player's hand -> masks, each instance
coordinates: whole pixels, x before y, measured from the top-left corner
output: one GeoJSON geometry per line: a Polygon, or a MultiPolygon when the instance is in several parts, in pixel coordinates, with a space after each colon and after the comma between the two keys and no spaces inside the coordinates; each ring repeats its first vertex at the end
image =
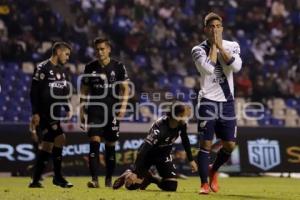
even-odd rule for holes
{"type": "Polygon", "coordinates": [[[83,125],[85,122],[85,115],[84,117],[85,113],[83,108],[81,108],[80,111],[80,121],[83,125]]]}
{"type": "Polygon", "coordinates": [[[215,42],[216,46],[218,49],[222,49],[223,48],[222,41],[223,40],[222,37],[222,29],[216,29],[214,33],[215,42]]]}
{"type": "Polygon", "coordinates": [[[34,114],[32,117],[30,124],[30,128],[33,130],[34,129],[38,126],[40,122],[40,118],[39,114],[34,114]]]}
{"type": "Polygon", "coordinates": [[[125,112],[119,112],[117,115],[117,119],[120,119],[124,118],[125,114],[125,112]]]}
{"type": "Polygon", "coordinates": [[[195,161],[191,161],[190,164],[190,168],[191,166],[192,173],[194,173],[198,171],[198,167],[195,161]]]}
{"type": "Polygon", "coordinates": [[[85,113],[83,108],[81,108],[80,111],[80,128],[84,131],[86,131],[86,127],[84,126],[86,126],[86,122],[85,113]]]}
{"type": "Polygon", "coordinates": [[[34,128],[35,129],[30,129],[30,133],[32,141],[34,142],[38,142],[39,141],[36,129],[34,128]]]}

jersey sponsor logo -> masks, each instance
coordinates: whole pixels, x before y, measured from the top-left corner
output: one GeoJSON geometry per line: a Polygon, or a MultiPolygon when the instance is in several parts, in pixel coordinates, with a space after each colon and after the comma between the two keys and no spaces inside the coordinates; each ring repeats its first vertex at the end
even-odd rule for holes
{"type": "Polygon", "coordinates": [[[52,82],[54,83],[49,83],[49,87],[54,88],[56,88],[63,89],[66,85],[65,81],[64,83],[61,82],[57,83],[59,82],[52,82]]]}
{"type": "Polygon", "coordinates": [[[265,171],[269,170],[269,169],[273,168],[281,163],[280,150],[279,146],[279,142],[276,140],[261,139],[257,139],[257,140],[248,141],[248,155],[249,163],[265,171]]]}
{"type": "Polygon", "coordinates": [[[225,77],[221,77],[219,78],[215,78],[211,81],[214,83],[216,83],[221,84],[225,82],[225,77]]]}

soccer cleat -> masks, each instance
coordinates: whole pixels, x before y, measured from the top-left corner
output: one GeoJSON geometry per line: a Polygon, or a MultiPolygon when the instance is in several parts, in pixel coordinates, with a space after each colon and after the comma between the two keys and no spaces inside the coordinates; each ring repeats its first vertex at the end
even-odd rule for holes
{"type": "Polygon", "coordinates": [[[116,189],[114,190],[121,188],[125,183],[126,176],[130,173],[131,173],[131,170],[129,169],[127,169],[124,173],[115,180],[112,187],[114,188],[112,189],[116,189]]]}
{"type": "Polygon", "coordinates": [[[210,190],[210,188],[208,184],[209,183],[205,183],[201,184],[201,185],[200,189],[199,194],[205,194],[205,195],[209,194],[210,190]]]}
{"type": "Polygon", "coordinates": [[[39,182],[34,182],[32,181],[29,185],[28,187],[31,188],[43,188],[43,185],[39,182]]]}
{"type": "Polygon", "coordinates": [[[106,177],[105,180],[105,187],[112,187],[112,178],[110,177],[106,177]]]}
{"type": "Polygon", "coordinates": [[[91,180],[93,181],[89,181],[87,184],[87,187],[90,188],[99,188],[99,184],[98,181],[94,180],[91,180]]]}
{"type": "Polygon", "coordinates": [[[59,186],[63,188],[69,188],[73,187],[73,184],[69,182],[62,177],[53,177],[52,183],[57,186],[59,186]]]}
{"type": "Polygon", "coordinates": [[[218,173],[217,171],[213,171],[211,164],[209,167],[209,185],[212,191],[216,193],[217,192],[219,191],[218,178],[218,173]]]}

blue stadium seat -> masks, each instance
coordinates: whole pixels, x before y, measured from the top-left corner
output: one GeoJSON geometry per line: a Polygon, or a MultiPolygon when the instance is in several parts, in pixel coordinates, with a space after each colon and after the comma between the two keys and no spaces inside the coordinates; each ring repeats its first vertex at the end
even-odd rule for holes
{"type": "Polygon", "coordinates": [[[284,126],[285,123],[284,120],[272,118],[271,120],[271,124],[274,126],[284,126]]]}
{"type": "Polygon", "coordinates": [[[295,108],[298,104],[297,100],[296,100],[292,98],[288,98],[290,99],[286,99],[285,102],[285,103],[288,107],[295,108]]]}

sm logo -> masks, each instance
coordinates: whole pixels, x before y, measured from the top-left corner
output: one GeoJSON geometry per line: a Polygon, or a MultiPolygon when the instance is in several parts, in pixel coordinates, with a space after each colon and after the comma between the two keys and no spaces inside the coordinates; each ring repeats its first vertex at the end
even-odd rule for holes
{"type": "Polygon", "coordinates": [[[274,140],[262,139],[252,141],[248,141],[248,155],[249,163],[265,171],[266,171],[280,164],[281,162],[280,154],[280,150],[278,141],[274,140]]]}

